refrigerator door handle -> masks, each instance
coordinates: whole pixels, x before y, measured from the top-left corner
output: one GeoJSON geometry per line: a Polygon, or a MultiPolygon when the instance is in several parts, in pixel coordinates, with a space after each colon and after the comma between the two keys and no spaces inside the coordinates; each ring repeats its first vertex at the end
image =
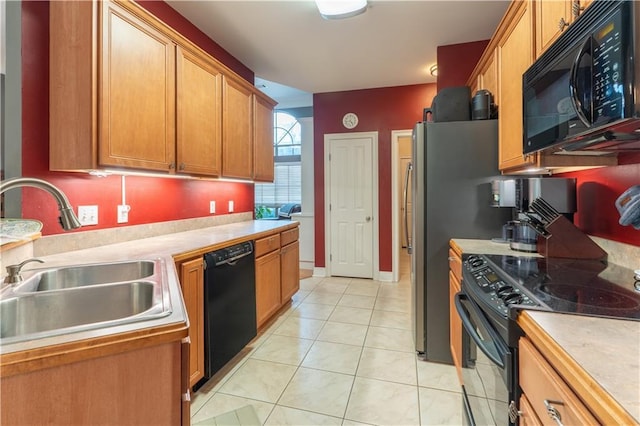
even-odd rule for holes
{"type": "Polygon", "coordinates": [[[412,245],[409,237],[408,216],[408,209],[407,211],[408,203],[408,193],[409,181],[412,169],[412,163],[410,162],[406,166],[404,187],[403,196],[404,212],[405,236],[407,243],[407,250],[408,254],[412,254],[412,245]]]}

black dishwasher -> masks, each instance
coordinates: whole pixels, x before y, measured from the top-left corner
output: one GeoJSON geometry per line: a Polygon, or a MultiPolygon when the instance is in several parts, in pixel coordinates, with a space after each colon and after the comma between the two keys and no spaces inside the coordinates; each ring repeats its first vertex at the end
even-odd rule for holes
{"type": "Polygon", "coordinates": [[[204,296],[205,301],[204,310],[205,322],[204,326],[205,340],[205,379],[209,379],[240,351],[257,335],[256,316],[255,269],[253,242],[246,242],[205,254],[204,259],[205,263],[204,296]]]}

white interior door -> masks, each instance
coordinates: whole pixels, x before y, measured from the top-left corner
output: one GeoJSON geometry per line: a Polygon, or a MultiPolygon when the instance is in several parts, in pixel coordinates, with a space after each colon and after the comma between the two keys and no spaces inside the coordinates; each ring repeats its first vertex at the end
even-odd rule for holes
{"type": "Polygon", "coordinates": [[[331,275],[368,278],[373,278],[374,254],[374,218],[373,198],[374,188],[373,158],[372,154],[374,143],[373,136],[329,140],[330,183],[329,209],[330,231],[330,269],[331,275]]]}

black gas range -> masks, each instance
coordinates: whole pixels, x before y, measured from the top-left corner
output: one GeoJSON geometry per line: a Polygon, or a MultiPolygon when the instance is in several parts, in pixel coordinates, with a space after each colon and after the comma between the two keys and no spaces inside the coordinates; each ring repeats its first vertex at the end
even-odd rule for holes
{"type": "Polygon", "coordinates": [[[640,320],[640,292],[638,279],[631,270],[599,261],[574,259],[508,256],[504,255],[463,255],[463,278],[461,292],[456,295],[456,309],[463,323],[463,393],[468,424],[483,423],[482,412],[472,409],[467,393],[477,376],[496,385],[492,389],[492,394],[482,395],[495,404],[491,411],[495,418],[489,420],[501,425],[516,425],[518,421],[518,406],[519,396],[517,355],[519,338],[523,335],[516,321],[518,313],[525,308],[563,313],[635,320],[640,320]],[[490,363],[493,377],[483,377],[483,368],[476,368],[477,350],[482,351],[490,363]]]}

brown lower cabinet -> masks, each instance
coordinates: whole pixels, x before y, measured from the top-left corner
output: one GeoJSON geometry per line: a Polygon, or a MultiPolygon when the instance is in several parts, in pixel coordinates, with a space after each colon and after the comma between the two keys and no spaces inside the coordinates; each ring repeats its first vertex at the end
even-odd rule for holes
{"type": "Polygon", "coordinates": [[[281,306],[280,283],[281,279],[280,272],[280,254],[279,248],[263,256],[256,258],[255,272],[256,274],[256,319],[258,328],[264,324],[281,306]]]}
{"type": "Polygon", "coordinates": [[[450,347],[452,356],[458,375],[460,381],[462,384],[462,322],[455,308],[455,296],[461,289],[461,255],[451,248],[449,249],[449,266],[450,270],[449,274],[450,292],[449,290],[450,316],[450,347]]]}
{"type": "Polygon", "coordinates": [[[286,303],[299,289],[299,284],[300,280],[299,275],[299,241],[294,241],[294,242],[282,247],[280,253],[281,277],[281,299],[282,303],[286,303]]]}
{"type": "Polygon", "coordinates": [[[256,302],[257,326],[259,330],[278,310],[289,302],[291,298],[299,289],[299,231],[296,227],[259,239],[255,241],[256,264],[256,302]]]}
{"type": "Polygon", "coordinates": [[[125,425],[189,425],[189,398],[184,396],[182,359],[186,343],[179,340],[134,350],[123,348],[123,352],[37,370],[21,374],[3,376],[0,382],[1,404],[0,425],[77,425],[100,424],[125,425]]]}
{"type": "Polygon", "coordinates": [[[519,340],[519,382],[523,392],[523,396],[528,400],[533,411],[529,416],[530,424],[538,424],[532,419],[535,415],[541,424],[555,425],[560,422],[566,425],[594,425],[599,423],[589,410],[568,385],[558,374],[545,358],[535,347],[531,341],[525,337],[519,340]]]}
{"type": "Polygon", "coordinates": [[[183,295],[183,299],[189,316],[189,336],[190,342],[189,367],[189,387],[195,385],[198,381],[204,377],[205,368],[204,353],[204,272],[202,256],[195,259],[181,263],[179,267],[180,275],[180,282],[183,295]]]}

